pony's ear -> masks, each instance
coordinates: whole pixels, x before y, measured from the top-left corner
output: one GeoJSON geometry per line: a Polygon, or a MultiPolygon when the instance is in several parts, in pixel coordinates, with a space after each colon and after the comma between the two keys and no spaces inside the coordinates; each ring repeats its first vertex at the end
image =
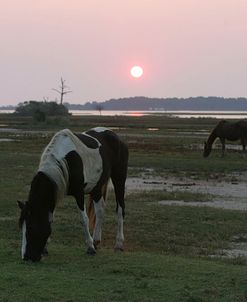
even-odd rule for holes
{"type": "Polygon", "coordinates": [[[17,203],[20,209],[23,210],[23,209],[25,205],[24,203],[18,200],[17,199],[17,203]]]}

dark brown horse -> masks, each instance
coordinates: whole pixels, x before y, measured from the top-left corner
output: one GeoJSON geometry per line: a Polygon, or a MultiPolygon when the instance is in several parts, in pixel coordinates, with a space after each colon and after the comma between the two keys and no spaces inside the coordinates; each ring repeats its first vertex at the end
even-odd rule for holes
{"type": "Polygon", "coordinates": [[[212,146],[215,140],[218,138],[220,139],[222,146],[222,156],[224,156],[225,150],[225,140],[234,141],[240,140],[243,148],[244,153],[246,149],[247,137],[247,120],[240,120],[236,122],[230,122],[225,120],[221,120],[212,131],[208,138],[207,142],[205,142],[203,155],[204,157],[208,157],[212,150],[212,146]]]}

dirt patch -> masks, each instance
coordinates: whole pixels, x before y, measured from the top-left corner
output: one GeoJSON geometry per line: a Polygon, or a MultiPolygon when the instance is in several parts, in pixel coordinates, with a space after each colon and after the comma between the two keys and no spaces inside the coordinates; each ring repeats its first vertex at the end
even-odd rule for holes
{"type": "Polygon", "coordinates": [[[212,196],[212,200],[204,202],[195,200],[188,201],[178,200],[167,200],[157,201],[161,204],[169,204],[193,206],[208,206],[218,208],[247,211],[247,174],[236,174],[228,175],[225,179],[220,181],[215,179],[205,180],[198,180],[179,177],[180,178],[170,177],[166,179],[151,176],[145,177],[136,177],[128,178],[126,184],[127,192],[134,192],[159,190],[168,192],[181,191],[189,191],[192,193],[198,193],[212,196]]]}
{"type": "Polygon", "coordinates": [[[220,252],[220,257],[225,258],[231,258],[246,257],[247,259],[247,243],[241,243],[235,244],[237,243],[231,243],[229,247],[229,249],[224,249],[221,251],[220,252]]]}
{"type": "MultiPolygon", "coordinates": [[[[142,191],[147,192],[155,190],[159,190],[168,192],[187,191],[194,193],[207,194],[213,198],[209,201],[200,201],[192,200],[188,201],[180,200],[165,200],[157,201],[158,204],[167,205],[194,206],[204,207],[205,206],[217,208],[236,210],[247,211],[247,173],[232,173],[231,175],[227,175],[223,180],[214,179],[204,180],[197,180],[193,178],[181,178],[169,177],[165,179],[159,177],[145,176],[128,178],[126,185],[127,189],[127,192],[138,192],[142,191]]],[[[230,259],[236,259],[247,258],[247,239],[246,234],[242,236],[237,236],[229,243],[229,247],[230,248],[218,251],[210,257],[218,257],[230,259]]]]}

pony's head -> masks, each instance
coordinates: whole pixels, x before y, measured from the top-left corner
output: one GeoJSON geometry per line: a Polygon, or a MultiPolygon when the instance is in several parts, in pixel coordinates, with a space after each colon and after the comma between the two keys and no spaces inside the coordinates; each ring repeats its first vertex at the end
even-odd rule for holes
{"type": "Polygon", "coordinates": [[[22,241],[21,254],[23,259],[26,260],[38,261],[40,260],[48,238],[51,234],[51,230],[52,214],[54,210],[56,198],[56,187],[55,183],[48,178],[44,173],[38,172],[34,177],[32,181],[28,199],[28,201],[23,203],[19,201],[18,204],[21,210],[19,222],[20,227],[22,230],[22,241]]]}
{"type": "Polygon", "coordinates": [[[206,157],[204,158],[208,157],[212,150],[212,145],[207,143],[208,142],[204,142],[204,148],[203,157],[206,157]]]}
{"type": "Polygon", "coordinates": [[[30,202],[25,202],[25,203],[18,201],[18,204],[21,210],[19,221],[19,225],[22,230],[22,240],[21,255],[23,260],[40,261],[46,244],[49,237],[51,233],[51,229],[50,212],[40,212],[36,210],[30,202]]]}

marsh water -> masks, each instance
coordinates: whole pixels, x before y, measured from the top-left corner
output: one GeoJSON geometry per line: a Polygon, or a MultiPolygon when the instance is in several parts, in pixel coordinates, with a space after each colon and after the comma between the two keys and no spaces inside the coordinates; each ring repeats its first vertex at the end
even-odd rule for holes
{"type": "MultiPolygon", "coordinates": [[[[156,115],[162,115],[173,116],[181,118],[209,118],[207,117],[222,119],[222,118],[231,119],[238,119],[247,118],[247,111],[192,111],[106,111],[102,110],[100,115],[110,116],[133,116],[156,115]]],[[[82,116],[83,115],[99,115],[99,111],[94,110],[90,111],[78,110],[71,110],[72,115],[82,116]]]]}

